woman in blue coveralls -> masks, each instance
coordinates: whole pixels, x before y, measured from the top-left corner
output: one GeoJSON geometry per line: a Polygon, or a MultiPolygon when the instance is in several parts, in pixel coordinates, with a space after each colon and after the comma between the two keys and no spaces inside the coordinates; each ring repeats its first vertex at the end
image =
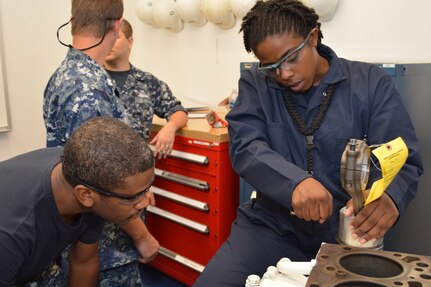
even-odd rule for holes
{"type": "MultiPolygon", "coordinates": [[[[315,257],[322,242],[335,243],[338,229],[338,211],[347,204],[348,208],[347,215],[352,214],[353,208],[349,195],[341,186],[340,175],[340,159],[349,138],[366,139],[369,145],[388,142],[400,136],[409,148],[409,154],[405,164],[381,197],[361,209],[352,222],[352,234],[363,243],[381,238],[396,221],[415,195],[422,168],[417,139],[409,116],[389,75],[377,66],[338,58],[334,51],[320,42],[323,37],[315,11],[294,0],[259,1],[243,19],[241,29],[243,33],[245,49],[255,54],[261,63],[242,74],[239,84],[239,96],[234,107],[228,115],[231,159],[234,168],[238,174],[255,187],[258,193],[255,203],[247,202],[239,207],[237,220],[233,223],[230,236],[206,267],[194,286],[243,286],[249,274],[263,274],[268,266],[275,265],[283,256],[295,261],[307,261],[315,257]]],[[[369,183],[381,177],[379,170],[371,169],[369,183]]]]}

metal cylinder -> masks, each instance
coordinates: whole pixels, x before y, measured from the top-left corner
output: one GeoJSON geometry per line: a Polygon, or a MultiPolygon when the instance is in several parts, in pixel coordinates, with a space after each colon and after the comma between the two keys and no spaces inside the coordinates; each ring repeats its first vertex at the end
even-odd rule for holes
{"type": "Polygon", "coordinates": [[[346,206],[340,209],[339,220],[339,230],[337,240],[339,243],[351,246],[363,248],[382,250],[383,246],[383,237],[375,241],[369,241],[363,244],[360,243],[359,238],[354,239],[352,236],[352,232],[349,228],[350,223],[354,218],[354,216],[345,217],[346,206]]]}

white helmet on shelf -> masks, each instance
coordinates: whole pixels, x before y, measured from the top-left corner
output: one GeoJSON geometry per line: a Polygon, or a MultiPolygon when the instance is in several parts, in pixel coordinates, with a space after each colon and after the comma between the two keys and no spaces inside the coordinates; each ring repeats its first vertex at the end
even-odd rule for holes
{"type": "Polygon", "coordinates": [[[226,30],[230,29],[234,27],[235,27],[236,22],[236,18],[235,18],[234,14],[231,13],[230,17],[226,21],[219,24],[215,24],[220,28],[226,30]]]}
{"type": "Polygon", "coordinates": [[[160,28],[164,28],[170,31],[174,32],[178,32],[182,30],[184,26],[183,22],[178,15],[176,11],[176,3],[172,0],[159,0],[155,5],[153,12],[153,18],[155,22],[160,28]]]}
{"type": "Polygon", "coordinates": [[[242,19],[250,10],[255,4],[256,4],[257,0],[229,0],[232,11],[234,14],[238,19],[242,19]]]}
{"type": "Polygon", "coordinates": [[[201,4],[201,0],[176,0],[176,10],[180,18],[187,23],[194,25],[192,26],[200,27],[206,24],[207,23],[207,19],[203,16],[201,4]]]}
{"type": "Polygon", "coordinates": [[[233,15],[231,8],[229,4],[229,0],[203,0],[202,5],[203,3],[203,12],[205,16],[208,20],[209,21],[217,25],[222,25],[225,23],[229,23],[231,22],[231,18],[233,15]]]}
{"type": "Polygon", "coordinates": [[[303,4],[314,9],[317,15],[318,13],[319,17],[319,21],[324,22],[330,21],[333,17],[335,13],[338,3],[339,0],[302,0],[303,4]]]}
{"type": "Polygon", "coordinates": [[[160,0],[135,0],[135,10],[137,15],[140,20],[149,25],[151,25],[156,26],[155,22],[153,18],[153,12],[155,4],[156,2],[160,0]]]}

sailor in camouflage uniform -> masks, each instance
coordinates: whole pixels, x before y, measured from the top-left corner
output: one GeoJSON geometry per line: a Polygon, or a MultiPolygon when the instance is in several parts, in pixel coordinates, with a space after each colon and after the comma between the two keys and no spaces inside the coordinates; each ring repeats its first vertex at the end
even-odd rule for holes
{"type": "MultiPolygon", "coordinates": [[[[175,132],[187,123],[187,113],[180,101],[174,97],[168,85],[151,74],[140,70],[129,63],[130,50],[133,42],[132,29],[128,21],[124,19],[121,31],[116,43],[106,59],[105,67],[115,81],[120,92],[120,97],[126,109],[130,126],[145,139],[149,138],[151,125],[154,114],[162,118],[168,119],[168,123],[159,132],[151,142],[155,146],[154,153],[160,157],[165,157],[171,150],[174,142],[175,132]]],[[[100,270],[100,287],[123,286],[144,286],[144,279],[140,277],[139,268],[139,255],[131,239],[115,225],[111,223],[105,223],[102,238],[99,244],[100,270]]]]}
{"type": "Polygon", "coordinates": [[[128,62],[133,41],[133,31],[129,22],[124,19],[119,37],[113,48],[106,58],[105,67],[111,76],[115,81],[120,92],[120,97],[129,116],[129,123],[133,129],[141,135],[144,139],[149,139],[151,125],[154,114],[160,117],[168,120],[167,124],[162,128],[156,136],[150,143],[155,145],[155,155],[166,154],[171,151],[174,140],[175,132],[187,124],[187,112],[179,100],[174,97],[170,89],[166,83],[160,80],[150,73],[138,69],[128,62]]]}
{"type": "Polygon", "coordinates": [[[125,120],[126,119],[123,105],[116,95],[118,93],[112,80],[106,71],[92,58],[78,49],[70,48],[67,54],[61,65],[51,77],[44,92],[44,97],[43,114],[47,131],[47,147],[63,146],[73,131],[83,123],[89,119],[101,116],[108,116],[125,120]]]}

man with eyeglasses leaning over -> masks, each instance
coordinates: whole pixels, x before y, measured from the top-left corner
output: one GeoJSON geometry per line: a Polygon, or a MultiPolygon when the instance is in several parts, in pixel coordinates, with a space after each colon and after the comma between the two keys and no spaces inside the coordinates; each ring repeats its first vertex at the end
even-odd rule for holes
{"type": "MultiPolygon", "coordinates": [[[[67,286],[66,282],[61,283],[54,275],[53,263],[64,249],[71,243],[71,253],[69,263],[69,286],[96,286],[98,278],[98,239],[100,235],[104,219],[123,226],[138,218],[149,202],[148,191],[154,179],[154,156],[146,142],[128,126],[117,119],[106,117],[100,117],[88,121],[72,133],[64,147],[41,149],[20,155],[0,163],[0,286],[23,286],[29,282],[34,282],[30,286],[56,286],[67,286]]],[[[136,236],[135,243],[138,249],[142,239],[136,236]]]]}
{"type": "MultiPolygon", "coordinates": [[[[103,67],[106,57],[113,47],[119,35],[123,19],[123,0],[71,0],[71,19],[57,30],[58,41],[69,48],[68,52],[66,57],[50,79],[45,90],[44,96],[43,115],[45,122],[48,147],[64,146],[72,132],[88,120],[102,116],[117,118],[129,124],[127,114],[121,101],[114,82],[103,67]],[[65,44],[61,39],[61,28],[71,23],[72,39],[72,45],[65,44]]],[[[140,218],[136,218],[128,224],[121,227],[135,242],[137,237],[144,238],[139,246],[137,257],[141,256],[140,261],[146,263],[152,260],[158,254],[159,244],[155,238],[151,235],[140,218]]],[[[123,275],[131,281],[138,281],[139,277],[138,270],[123,275]]],[[[111,281],[109,274],[101,273],[100,283],[103,287],[104,281],[111,281]],[[108,278],[103,277],[106,274],[108,278]]],[[[120,286],[120,282],[115,282],[116,286],[120,286]]]]}
{"type": "MultiPolygon", "coordinates": [[[[230,151],[232,164],[237,173],[257,189],[257,198],[239,206],[237,220],[233,223],[230,236],[206,267],[194,286],[243,286],[249,274],[264,274],[268,266],[274,265],[284,256],[294,261],[308,261],[316,256],[322,242],[335,243],[339,224],[339,210],[347,204],[347,217],[354,212],[349,194],[341,187],[340,164],[342,153],[349,139],[366,139],[369,145],[388,142],[401,136],[410,150],[407,161],[393,181],[380,198],[363,207],[352,222],[352,234],[362,243],[382,237],[401,215],[416,193],[419,177],[423,172],[416,135],[408,114],[390,76],[377,66],[338,58],[334,51],[321,43],[322,35],[317,13],[299,1],[291,0],[259,1],[243,19],[241,29],[246,50],[253,53],[260,60],[260,64],[244,72],[239,81],[239,95],[233,108],[226,117],[229,123],[230,151]]],[[[373,167],[370,172],[370,183],[380,177],[380,172],[373,167]]]]}

